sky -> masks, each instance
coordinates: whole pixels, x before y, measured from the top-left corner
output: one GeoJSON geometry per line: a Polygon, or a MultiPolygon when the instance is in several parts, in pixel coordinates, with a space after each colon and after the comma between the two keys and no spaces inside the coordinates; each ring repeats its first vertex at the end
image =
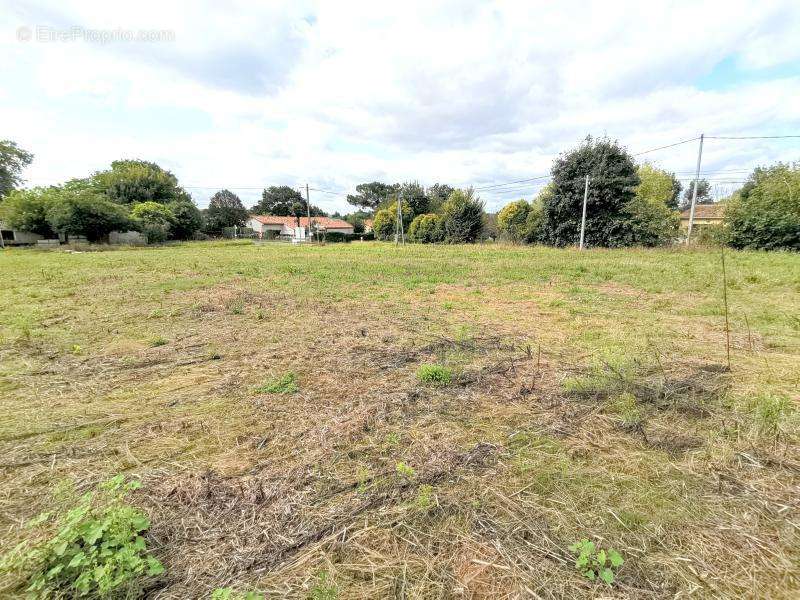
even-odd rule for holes
{"type": "MultiPolygon", "coordinates": [[[[531,198],[546,180],[497,185],[548,174],[555,156],[578,145],[587,135],[616,139],[634,154],[698,136],[800,135],[800,4],[795,0],[701,2],[503,2],[407,1],[402,3],[286,1],[98,2],[0,0],[0,139],[12,139],[36,156],[24,175],[28,186],[55,184],[107,168],[114,159],[149,159],[172,171],[202,208],[215,191],[227,187],[252,206],[267,185],[311,186],[311,201],[329,212],[353,210],[345,199],[358,183],[372,181],[475,186],[490,211],[518,198],[531,198]]],[[[702,168],[718,196],[730,192],[754,166],[800,159],[800,138],[760,140],[707,139],[702,168]]],[[[699,142],[695,141],[636,156],[691,180],[699,142]]]]}

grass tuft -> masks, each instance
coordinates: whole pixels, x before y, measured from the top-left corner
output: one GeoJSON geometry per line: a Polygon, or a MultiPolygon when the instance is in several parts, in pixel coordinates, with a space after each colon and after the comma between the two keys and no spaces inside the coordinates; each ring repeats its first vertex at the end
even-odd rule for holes
{"type": "Polygon", "coordinates": [[[254,392],[258,394],[290,394],[298,392],[299,388],[296,376],[294,372],[288,372],[277,378],[271,379],[261,386],[255,388],[254,392]]]}
{"type": "Polygon", "coordinates": [[[421,365],[417,371],[417,376],[418,380],[424,383],[436,386],[448,386],[451,382],[452,376],[452,372],[450,368],[436,364],[427,364],[425,365],[421,365]]]}

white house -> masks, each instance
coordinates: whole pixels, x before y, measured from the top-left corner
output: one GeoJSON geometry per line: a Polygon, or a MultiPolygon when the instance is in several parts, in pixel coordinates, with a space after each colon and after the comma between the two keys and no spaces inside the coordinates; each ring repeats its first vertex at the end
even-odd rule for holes
{"type": "MultiPolygon", "coordinates": [[[[259,238],[274,238],[280,236],[296,237],[295,230],[298,225],[298,218],[291,216],[253,215],[244,224],[255,231],[259,238]]],[[[351,224],[343,220],[324,217],[311,217],[312,229],[328,233],[337,232],[351,235],[355,230],[351,224]]],[[[299,217],[299,227],[308,229],[309,221],[308,217],[299,217]]]]}

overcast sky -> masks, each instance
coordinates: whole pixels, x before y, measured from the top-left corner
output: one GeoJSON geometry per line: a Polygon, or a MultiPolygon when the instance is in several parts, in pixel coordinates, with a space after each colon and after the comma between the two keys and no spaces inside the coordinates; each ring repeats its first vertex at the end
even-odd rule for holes
{"type": "MultiPolygon", "coordinates": [[[[312,201],[329,211],[350,209],[343,197],[358,183],[372,180],[484,186],[547,174],[554,156],[590,135],[616,138],[634,153],[700,135],[800,134],[800,4],[797,0],[748,2],[539,2],[414,2],[270,2],[257,9],[254,2],[96,2],[0,0],[0,139],[10,138],[36,155],[25,175],[29,185],[57,183],[105,168],[117,158],[151,159],[174,172],[201,207],[218,188],[232,189],[250,206],[265,185],[309,185],[339,194],[312,193],[312,201]]],[[[704,151],[704,169],[722,192],[757,164],[800,159],[800,140],[709,140],[704,151]]],[[[690,179],[698,145],[694,142],[640,156],[690,179]]],[[[540,183],[481,191],[489,209],[535,193],[540,183]]]]}

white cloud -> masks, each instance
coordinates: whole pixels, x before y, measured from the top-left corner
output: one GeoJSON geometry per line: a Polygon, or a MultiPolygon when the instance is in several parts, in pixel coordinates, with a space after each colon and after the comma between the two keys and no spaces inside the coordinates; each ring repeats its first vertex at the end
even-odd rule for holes
{"type": "MultiPolygon", "coordinates": [[[[800,93],[800,47],[796,42],[800,8],[794,1],[762,2],[756,15],[750,2],[672,3],[564,3],[536,6],[518,2],[369,4],[338,2],[311,4],[287,2],[256,9],[249,3],[141,3],[120,7],[98,2],[63,2],[16,8],[0,18],[0,50],[6,58],[0,104],[2,133],[37,154],[27,174],[31,183],[47,183],[87,174],[123,156],[156,160],[174,171],[185,185],[238,188],[310,182],[312,186],[345,191],[366,180],[441,182],[478,185],[526,178],[548,171],[553,156],[590,134],[616,137],[635,151],[706,133],[794,133],[800,131],[800,106],[791,100],[800,93]],[[18,26],[36,26],[173,30],[176,41],[143,43],[19,42],[14,37],[18,26]],[[744,78],[726,82],[725,88],[700,90],[697,81],[730,56],[746,69],[783,68],[783,77],[765,81],[744,78]]],[[[798,156],[798,143],[708,143],[708,168],[725,169],[798,156]]],[[[693,167],[696,148],[691,143],[646,157],[680,172],[693,167]]],[[[531,193],[537,187],[484,195],[492,207],[516,194],[531,193]]],[[[347,209],[343,199],[317,194],[325,209],[347,209]]],[[[201,205],[214,190],[191,189],[201,205]]],[[[250,202],[259,190],[236,189],[250,202]]]]}

